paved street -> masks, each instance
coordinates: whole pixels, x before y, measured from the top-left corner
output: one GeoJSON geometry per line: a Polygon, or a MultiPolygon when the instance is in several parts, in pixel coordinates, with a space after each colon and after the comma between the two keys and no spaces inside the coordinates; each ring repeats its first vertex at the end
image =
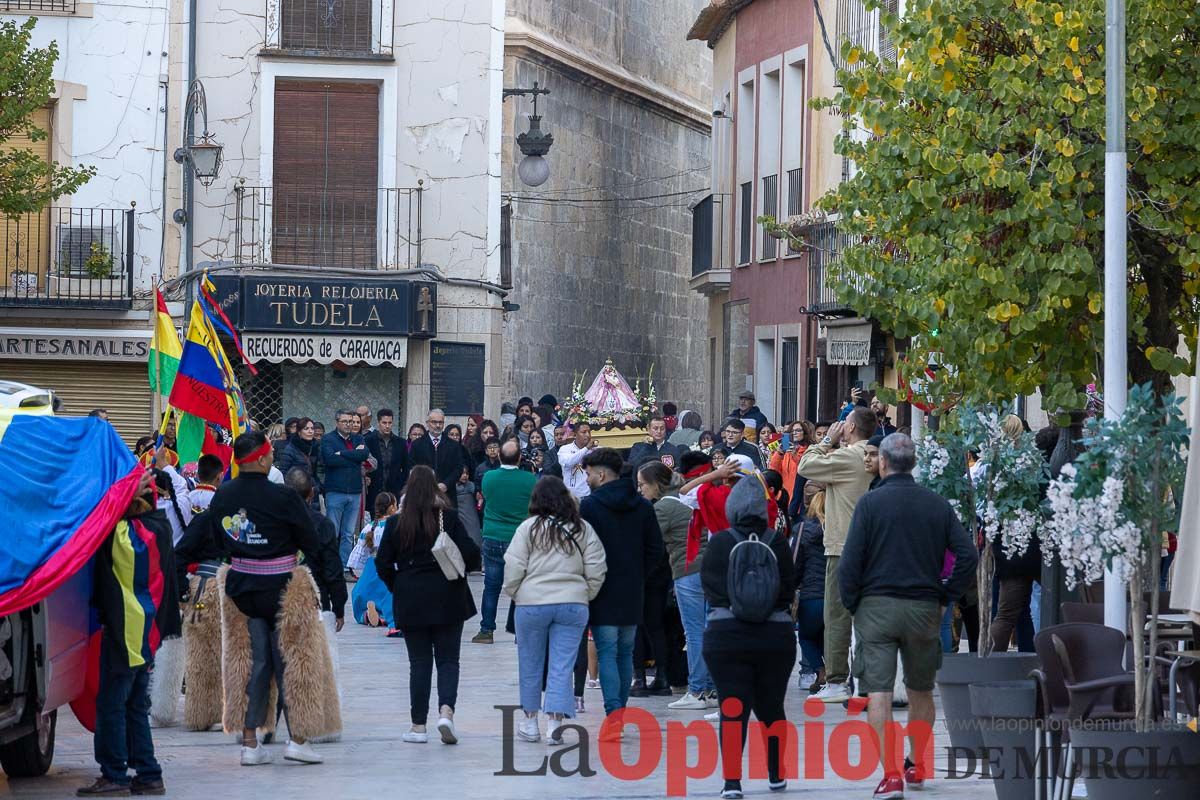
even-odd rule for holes
{"type": "MultiPolygon", "coordinates": [[[[501,632],[493,646],[464,644],[457,722],[461,740],[458,746],[404,744],[399,737],[408,729],[407,664],[403,640],[387,639],[380,630],[349,624],[339,637],[345,732],[340,742],[318,746],[327,763],[316,767],[281,762],[257,768],[239,767],[237,745],[221,732],[195,733],[178,728],[155,730],[156,747],[171,797],[200,799],[258,797],[371,799],[401,796],[521,798],[661,797],[666,795],[666,751],[654,773],[641,781],[623,781],[608,774],[599,761],[596,738],[602,718],[600,691],[587,691],[587,711],[579,721],[591,732],[590,761],[595,777],[508,777],[492,775],[502,769],[502,717],[493,705],[517,703],[517,652],[511,637],[501,632]]],[[[60,719],[56,757],[50,775],[40,780],[0,783],[0,793],[10,797],[63,798],[97,774],[90,737],[67,710],[60,719]]],[[[878,778],[851,783],[829,775],[823,780],[793,781],[787,795],[814,799],[868,798],[878,778]]],[[[931,794],[963,800],[994,797],[990,781],[967,779],[934,783],[931,794]]],[[[517,770],[534,770],[547,754],[548,747],[517,741],[513,744],[517,770]]],[[[632,701],[655,714],[664,728],[668,721],[694,721],[699,713],[666,711],[667,697],[632,701]]],[[[687,783],[690,796],[713,796],[721,789],[716,776],[687,783]]],[[[805,720],[800,695],[793,689],[788,698],[788,716],[795,721],[805,720]]],[[[826,732],[846,717],[841,705],[828,708],[826,732]]],[[[765,779],[745,782],[748,795],[768,795],[765,779]]],[[[637,760],[636,735],[622,745],[626,762],[637,760]]],[[[470,579],[477,598],[483,581],[477,576],[470,579]]],[[[467,623],[464,640],[473,635],[477,619],[467,623]]],[[[852,762],[857,761],[857,740],[851,737],[852,762]]],[[[568,770],[577,763],[576,755],[563,759],[568,770]]],[[[696,763],[695,746],[689,747],[689,762],[696,763]]],[[[502,599],[499,620],[503,620],[508,603],[502,599]]],[[[944,750],[938,757],[939,771],[945,767],[944,750]]]]}

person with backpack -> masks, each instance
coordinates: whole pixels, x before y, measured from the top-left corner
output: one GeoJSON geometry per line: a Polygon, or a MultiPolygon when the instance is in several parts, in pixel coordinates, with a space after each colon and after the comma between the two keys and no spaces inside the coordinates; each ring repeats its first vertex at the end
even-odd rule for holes
{"type": "MultiPolygon", "coordinates": [[[[711,536],[701,565],[701,580],[710,609],[702,652],[720,699],[720,728],[724,783],[721,797],[730,800],[743,797],[741,782],[742,756],[751,711],[764,727],[785,720],[784,699],[797,651],[790,608],[794,589],[793,558],[786,538],[769,525],[767,491],[760,475],[755,473],[739,480],[732,488],[725,508],[730,527],[711,536]],[[738,748],[727,745],[724,738],[734,732],[741,737],[738,748]]],[[[778,726],[766,742],[769,789],[780,792],[788,785],[781,769],[788,726],[778,726]]]]}

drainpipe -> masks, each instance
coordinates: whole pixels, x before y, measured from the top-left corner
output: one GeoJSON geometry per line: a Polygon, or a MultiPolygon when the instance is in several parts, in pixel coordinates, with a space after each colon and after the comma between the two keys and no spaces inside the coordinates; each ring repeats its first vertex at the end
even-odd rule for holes
{"type": "MultiPolygon", "coordinates": [[[[184,203],[184,212],[186,216],[185,231],[185,273],[190,273],[194,266],[194,171],[185,163],[183,167],[184,203]]],[[[197,14],[198,0],[189,0],[188,37],[188,73],[186,85],[190,89],[197,76],[197,14]]],[[[190,143],[194,132],[194,112],[187,115],[185,102],[184,137],[185,142],[190,143]]]]}

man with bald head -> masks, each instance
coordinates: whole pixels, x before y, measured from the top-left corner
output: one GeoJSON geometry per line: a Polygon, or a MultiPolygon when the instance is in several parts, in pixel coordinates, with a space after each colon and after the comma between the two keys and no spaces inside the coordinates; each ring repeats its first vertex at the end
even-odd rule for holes
{"type": "Polygon", "coordinates": [[[438,479],[440,487],[453,507],[457,507],[457,493],[455,489],[466,461],[465,451],[460,443],[444,435],[445,415],[441,409],[434,408],[428,414],[426,420],[426,435],[414,442],[409,455],[409,466],[424,465],[432,468],[438,479]]]}
{"type": "Polygon", "coordinates": [[[471,641],[475,643],[493,643],[498,602],[504,578],[505,553],[518,527],[529,515],[529,503],[537,477],[530,472],[519,469],[521,454],[518,440],[512,439],[503,443],[500,450],[500,467],[485,473],[481,488],[484,500],[483,537],[484,585],[482,600],[480,631],[471,641]]]}

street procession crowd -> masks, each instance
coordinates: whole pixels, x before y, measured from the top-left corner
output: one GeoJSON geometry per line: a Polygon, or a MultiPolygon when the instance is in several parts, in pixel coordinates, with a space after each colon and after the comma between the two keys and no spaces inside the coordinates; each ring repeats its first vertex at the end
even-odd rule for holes
{"type": "MultiPolygon", "coordinates": [[[[908,705],[909,721],[934,722],[933,684],[943,653],[974,637],[969,596],[980,546],[944,499],[913,481],[916,450],[907,430],[896,430],[885,404],[854,389],[836,420],[772,425],[746,391],[733,411],[709,429],[698,413],[667,403],[645,423],[643,440],[626,451],[600,446],[588,421],[569,422],[554,396],[505,403],[497,421],[472,414],[461,428],[437,408],[404,430],[392,409],[339,409],[328,428],[308,416],[259,425],[238,436],[226,458],[210,453],[184,466],[172,452],[173,431],[137,442],[155,508],[137,511],[167,542],[181,602],[158,612],[182,615],[182,646],[165,640],[149,679],[133,667],[134,681],[101,681],[95,752],[104,774],[80,796],[161,794],[165,785],[153,752],[150,722],[171,723],[182,685],[185,726],[241,733],[241,765],[268,764],[276,722],[285,717],[289,736],[282,758],[308,764],[324,760],[313,744],[340,734],[335,643],[348,605],[354,621],[406,642],[412,724],[402,741],[457,743],[455,717],[464,626],[478,615],[478,629],[465,646],[494,645],[501,594],[512,599],[505,630],[515,635],[519,666],[520,740],[559,746],[571,735],[570,721],[586,709],[586,689],[599,689],[606,721],[600,740],[621,741],[623,713],[631,697],[672,696],[669,710],[719,721],[720,736],[741,735],[741,747],[723,747],[723,798],[742,797],[741,760],[751,713],[764,725],[783,720],[788,688],[825,703],[861,703],[881,737],[895,705],[908,705]],[[466,577],[483,571],[482,607],[477,608],[466,577]],[[317,625],[311,607],[320,604],[326,623],[317,625]],[[429,709],[436,666],[436,714],[429,709]]],[[[874,797],[894,798],[932,778],[928,742],[915,737],[902,764],[880,753],[884,774],[874,797]]],[[[1028,581],[1002,572],[1001,603],[991,634],[1005,650],[1030,599],[1028,581]]],[[[769,789],[785,790],[783,727],[767,736],[769,789]]]]}

